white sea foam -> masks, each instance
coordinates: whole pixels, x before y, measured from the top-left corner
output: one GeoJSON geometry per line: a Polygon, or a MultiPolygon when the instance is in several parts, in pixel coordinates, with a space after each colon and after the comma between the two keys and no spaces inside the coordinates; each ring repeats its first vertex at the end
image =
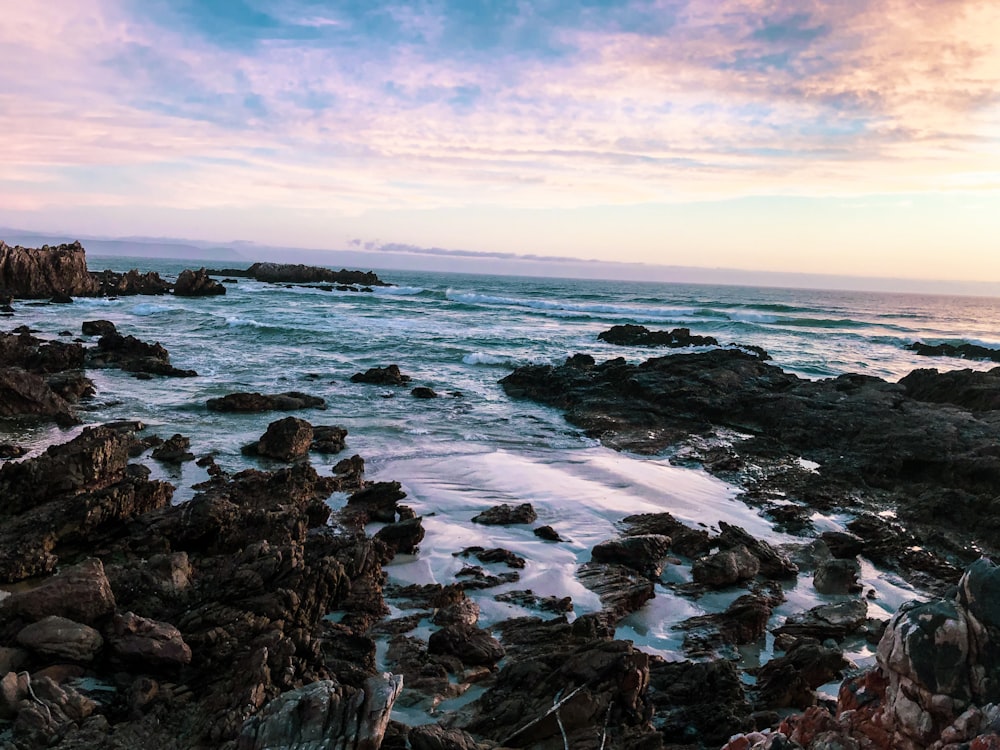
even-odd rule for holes
{"type": "Polygon", "coordinates": [[[226,324],[231,327],[245,327],[262,328],[267,327],[266,324],[261,323],[252,319],[235,317],[226,317],[226,324]]]}
{"type": "Polygon", "coordinates": [[[175,308],[169,306],[153,303],[140,303],[130,310],[132,314],[143,317],[148,316],[172,312],[175,308]]]}
{"type": "Polygon", "coordinates": [[[576,303],[546,299],[537,299],[510,297],[467,292],[459,292],[449,288],[446,292],[446,298],[452,301],[470,304],[519,307],[542,311],[582,313],[612,314],[618,316],[666,316],[680,317],[696,315],[697,309],[689,307],[655,307],[624,305],[614,305],[594,303],[576,303]]]}
{"type": "Polygon", "coordinates": [[[425,291],[423,287],[407,286],[392,286],[390,287],[373,287],[374,293],[378,295],[395,296],[415,296],[425,291]]]}
{"type": "Polygon", "coordinates": [[[463,356],[462,360],[465,364],[472,365],[482,364],[485,365],[491,365],[512,364],[511,359],[508,357],[481,352],[475,352],[463,356]]]}

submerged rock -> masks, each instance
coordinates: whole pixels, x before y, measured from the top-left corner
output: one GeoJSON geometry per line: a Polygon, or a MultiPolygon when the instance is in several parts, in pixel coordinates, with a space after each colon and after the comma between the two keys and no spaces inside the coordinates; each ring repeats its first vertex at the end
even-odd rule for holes
{"type": "Polygon", "coordinates": [[[502,504],[481,512],[472,518],[472,522],[485,525],[504,525],[527,524],[537,520],[537,514],[530,503],[524,503],[517,506],[502,504]]]}
{"type": "Polygon", "coordinates": [[[385,367],[376,367],[370,368],[362,373],[356,373],[350,377],[351,382],[358,383],[363,383],[387,386],[403,386],[411,380],[410,376],[401,373],[397,364],[391,364],[385,367]]]}
{"type": "Polygon", "coordinates": [[[244,413],[257,413],[271,411],[291,411],[309,408],[326,409],[326,403],[324,399],[297,391],[290,391],[272,395],[266,395],[254,392],[239,392],[216,398],[208,399],[207,408],[212,411],[244,413]]]}

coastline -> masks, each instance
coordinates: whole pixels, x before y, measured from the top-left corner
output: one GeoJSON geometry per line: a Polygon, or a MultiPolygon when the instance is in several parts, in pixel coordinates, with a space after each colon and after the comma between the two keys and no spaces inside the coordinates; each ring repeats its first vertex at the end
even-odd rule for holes
{"type": "MultiPolygon", "coordinates": [[[[722,654],[734,646],[732,639],[764,640],[773,614],[781,608],[782,589],[771,586],[774,577],[803,577],[820,563],[851,559],[852,539],[837,538],[848,545],[844,555],[824,559],[814,549],[798,564],[756,530],[747,538],[710,519],[711,532],[666,517],[655,508],[607,509],[607,546],[599,561],[600,538],[569,539],[577,548],[564,567],[588,582],[572,589],[585,613],[568,617],[497,620],[491,611],[482,612],[472,593],[490,590],[493,580],[519,571],[513,557],[494,555],[500,563],[482,561],[486,540],[510,536],[505,525],[467,545],[456,539],[445,542],[447,556],[469,554],[455,560],[458,576],[449,584],[414,578],[419,590],[392,591],[391,620],[377,624],[386,610],[382,600],[382,569],[402,571],[426,530],[433,532],[432,508],[400,505],[399,491],[385,486],[398,478],[378,473],[375,484],[364,483],[355,461],[327,478],[301,464],[266,472],[214,473],[205,455],[205,467],[211,476],[184,505],[171,505],[164,483],[127,466],[129,451],[154,449],[134,437],[130,425],[103,432],[82,434],[72,441],[87,455],[115,454],[111,470],[98,472],[81,482],[50,490],[62,503],[94,502],[102,523],[70,531],[69,540],[41,541],[34,572],[49,572],[95,553],[102,557],[106,586],[91,563],[88,580],[114,592],[114,605],[77,617],[113,645],[129,611],[158,625],[172,625],[193,656],[164,664],[143,656],[128,685],[118,684],[119,704],[112,709],[92,700],[88,716],[68,712],[76,697],[53,677],[41,675],[63,691],[48,699],[63,707],[66,742],[102,737],[113,729],[123,743],[133,730],[181,746],[246,746],[242,733],[265,735],[256,719],[279,695],[333,676],[341,682],[337,700],[350,700],[385,663],[404,675],[402,700],[430,706],[468,696],[467,706],[457,705],[452,719],[474,732],[477,742],[517,740],[516,746],[542,747],[559,739],[555,713],[529,728],[520,726],[528,717],[547,715],[559,673],[588,696],[588,707],[576,728],[580,738],[610,736],[614,747],[681,739],[686,726],[695,726],[702,741],[715,741],[735,729],[749,729],[747,721],[771,721],[780,699],[753,706],[739,685],[741,677],[722,654]],[[701,658],[683,662],[686,670],[716,669],[730,690],[730,723],[696,720],[678,707],[718,705],[720,688],[692,690],[687,703],[664,703],[657,696],[677,668],[613,637],[616,626],[669,589],[696,602],[721,586],[730,601],[705,607],[706,614],[731,616],[695,624],[700,640],[691,639],[701,658]],[[721,581],[713,572],[663,579],[664,569],[693,570],[696,562],[727,554],[743,567],[737,579],[721,581]],[[546,665],[529,697],[518,695],[517,686],[531,663],[546,665]],[[235,689],[241,674],[253,674],[249,715],[243,710],[245,693],[235,689]],[[169,686],[156,696],[140,695],[140,678],[169,686]],[[222,606],[228,619],[210,619],[193,613],[222,606]],[[199,582],[195,590],[168,588],[184,577],[199,582]],[[394,634],[388,642],[372,637],[373,626],[394,634]],[[147,504],[122,502],[123,493],[146,498],[147,504]],[[53,561],[45,556],[65,547],[68,559],[53,561]],[[639,510],[655,516],[622,524],[639,510]],[[158,555],[152,580],[142,569],[158,555]],[[244,590],[232,590],[232,580],[253,583],[244,590]],[[201,687],[183,690],[179,675],[201,687]],[[575,658],[581,662],[578,672],[564,672],[575,658]],[[637,684],[622,688],[633,673],[641,675],[637,684]],[[150,678],[145,672],[165,670],[166,678],[150,678]],[[732,607],[742,594],[750,596],[739,610],[732,607]],[[581,664],[596,659],[603,666],[598,670],[581,664]],[[429,633],[447,632],[430,646],[429,633]],[[735,617],[748,617],[738,629],[731,626],[735,617]],[[218,627],[229,633],[218,647],[218,627]],[[339,499],[332,508],[327,499],[334,492],[339,499]],[[416,511],[427,514],[425,530],[416,511]],[[762,563],[773,566],[762,577],[762,563]]],[[[904,386],[848,377],[829,386],[809,386],[751,356],[727,350],[682,355],[705,387],[709,365],[726,374],[720,390],[699,394],[690,383],[637,382],[636,373],[655,371],[659,365],[602,365],[582,359],[564,367],[565,380],[544,381],[560,368],[522,369],[506,380],[540,378],[516,387],[512,396],[533,395],[568,411],[570,420],[611,446],[650,453],[688,441],[675,459],[698,463],[743,491],[743,501],[762,507],[786,529],[813,536],[804,517],[818,511],[832,516],[863,503],[868,511],[864,553],[916,581],[925,591],[945,593],[975,556],[947,536],[914,539],[898,532],[878,514],[901,511],[892,487],[907,470],[909,457],[900,457],[896,475],[886,474],[887,487],[877,487],[863,465],[837,464],[842,446],[831,441],[817,467],[808,463],[821,443],[766,443],[755,450],[717,430],[750,430],[766,438],[770,429],[748,405],[722,399],[738,392],[733,383],[772,380],[779,395],[804,388],[797,398],[820,400],[836,394],[832,411],[847,409],[841,398],[858,397],[857,413],[874,420],[881,405],[896,412],[907,397],[904,386]],[[660,403],[643,399],[650,390],[674,396],[684,391],[695,395],[677,419],[660,403]],[[584,380],[612,371],[615,375],[600,381],[609,391],[586,391],[584,380]],[[626,384],[626,403],[610,402],[607,397],[626,384]],[[788,510],[788,493],[808,503],[788,510]],[[930,557],[904,554],[921,545],[930,557]],[[734,380],[730,366],[749,369],[734,380]],[[869,495],[858,497],[858,481],[869,495]]],[[[919,402],[906,407],[922,418],[909,433],[927,434],[926,426],[946,414],[949,426],[986,441],[994,434],[954,406],[919,402]]],[[[444,748],[466,741],[452,728],[405,731],[397,724],[388,724],[387,748],[408,733],[415,748],[427,732],[444,748]],[[432,733],[456,732],[449,745],[432,733]]],[[[92,654],[93,671],[108,673],[127,661],[119,645],[92,654]]],[[[26,621],[42,611],[19,609],[14,619],[5,615],[5,643],[17,643],[26,621]]],[[[830,422],[793,425],[798,436],[836,436],[830,422]]],[[[877,639],[881,628],[862,617],[851,624],[854,639],[877,639]]],[[[516,556],[542,544],[528,526],[515,526],[511,536],[530,543],[523,550],[502,548],[516,556]]],[[[7,502],[28,492],[5,467],[0,480],[10,482],[7,502]]],[[[382,683],[385,698],[380,715],[387,717],[397,696],[390,680],[382,683]]],[[[40,455],[21,461],[44,476],[53,473],[40,455]]],[[[884,429],[873,429],[869,454],[885,448],[884,429]]],[[[822,683],[804,687],[789,704],[800,706],[822,683]]],[[[44,651],[20,649],[39,665],[53,661],[44,651]]],[[[786,640],[784,649],[770,648],[770,656],[795,652],[794,643],[786,640]]],[[[975,471],[993,471],[988,451],[975,471]]],[[[824,645],[831,653],[818,654],[833,663],[841,648],[824,645]]],[[[24,528],[48,528],[52,523],[28,519],[24,528]]],[[[794,412],[782,402],[767,409],[785,415],[794,412]]],[[[310,422],[327,421],[320,413],[302,412],[310,422]]],[[[39,351],[47,346],[26,336],[25,344],[39,351]]],[[[31,510],[16,508],[3,511],[11,519],[31,510]]],[[[973,441],[954,460],[979,449],[973,441]]],[[[989,533],[976,523],[958,529],[989,533]]],[[[781,614],[797,615],[795,599],[781,614]]],[[[927,512],[931,524],[939,511],[933,504],[927,512]]],[[[509,466],[500,466],[499,475],[517,473],[509,466]]],[[[552,516],[550,525],[558,532],[560,516],[552,516]]],[[[900,515],[908,526],[920,517],[900,515]]],[[[25,722],[41,720],[27,709],[25,722]]],[[[753,390],[743,401],[763,398],[753,390]]],[[[936,443],[922,448],[941,453],[936,443]]],[[[542,608],[535,600],[526,611],[542,608]]],[[[965,485],[947,489],[969,491],[965,485]]]]}

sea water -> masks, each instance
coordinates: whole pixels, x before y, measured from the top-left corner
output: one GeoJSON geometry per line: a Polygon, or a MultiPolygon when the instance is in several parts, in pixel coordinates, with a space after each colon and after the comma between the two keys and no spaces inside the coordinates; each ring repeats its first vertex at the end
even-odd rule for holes
{"type": "MultiPolygon", "coordinates": [[[[190,437],[195,455],[211,453],[226,471],[279,465],[242,456],[241,447],[259,437],[276,414],[222,414],[206,410],[205,400],[235,391],[303,391],[325,398],[328,409],[298,414],[312,423],[347,427],[347,451],[339,456],[312,456],[315,467],[325,473],[344,455],[362,454],[369,478],[401,481],[409,505],[424,517],[426,536],[418,554],[398,557],[387,569],[393,583],[450,583],[464,562],[451,554],[472,545],[507,547],[528,560],[519,582],[476,593],[485,627],[510,616],[539,613],[492,599],[497,592],[526,588],[541,596],[572,596],[576,614],[599,609],[599,599],[576,580],[574,573],[596,543],[615,535],[621,518],[634,513],[668,511],[685,522],[716,530],[722,519],[776,544],[793,546],[808,541],[782,534],[736,498],[739,490],[698,470],[673,466],[666,457],[642,457],[612,452],[568,424],[557,409],[508,398],[497,381],[517,366],[530,363],[558,364],[576,352],[637,362],[651,356],[683,356],[691,351],[618,347],[597,340],[597,334],[615,324],[634,323],[658,329],[685,327],[722,343],[764,346],[778,366],[808,379],[858,372],[894,380],[918,367],[988,369],[996,364],[919,356],[904,347],[911,342],[1000,345],[1000,301],[993,299],[700,285],[383,271],[379,276],[395,285],[365,294],[239,280],[221,297],[177,298],[169,295],[76,300],[73,305],[16,305],[17,314],[0,322],[4,331],[25,324],[47,339],[79,335],[82,320],[111,319],[122,333],[165,345],[175,366],[198,371],[198,378],[138,380],[117,370],[89,371],[98,393],[81,414],[86,423],[138,418],[164,439],[177,432],[190,437]],[[541,524],[553,525],[565,543],[542,542],[528,527],[482,527],[470,522],[474,514],[501,502],[534,504],[541,524]],[[441,397],[425,400],[412,397],[408,389],[350,383],[352,374],[391,363],[441,397]]],[[[666,583],[683,583],[690,574],[685,566],[670,566],[654,600],[624,622],[617,633],[666,658],[681,658],[679,620],[724,608],[739,590],[689,600],[673,595],[666,583]]],[[[885,617],[915,592],[893,576],[866,563],[862,582],[876,593],[870,614],[885,617]]],[[[176,503],[191,497],[206,473],[191,462],[177,469],[146,459],[155,476],[177,484],[176,503]]],[[[155,260],[90,257],[91,270],[140,268],[171,277],[190,264],[155,260]]],[[[8,437],[38,453],[50,443],[66,440],[81,428],[21,427],[8,437]]],[[[775,615],[776,623],[789,613],[838,597],[820,597],[804,576],[775,615]]],[[[826,528],[841,528],[845,518],[817,519],[826,528]]],[[[871,659],[862,646],[854,656],[871,659]]],[[[767,644],[755,658],[768,658],[767,644]]]]}

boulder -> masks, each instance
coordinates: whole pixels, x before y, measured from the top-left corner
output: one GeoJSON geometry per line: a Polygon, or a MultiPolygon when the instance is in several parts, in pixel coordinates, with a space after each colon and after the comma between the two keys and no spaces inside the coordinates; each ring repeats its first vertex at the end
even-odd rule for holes
{"type": "Polygon", "coordinates": [[[472,522],[485,525],[503,525],[526,524],[534,522],[537,518],[537,514],[530,503],[524,503],[517,506],[502,504],[481,512],[472,518],[472,522]]]}
{"type": "Polygon", "coordinates": [[[89,336],[102,336],[119,333],[114,323],[110,321],[101,319],[102,320],[86,321],[82,322],[82,334],[89,336]]]}
{"type": "Polygon", "coordinates": [[[117,368],[124,371],[138,374],[159,375],[171,377],[197,377],[196,371],[179,369],[171,364],[168,351],[159,343],[148,344],[131,335],[123,336],[117,333],[108,333],[101,337],[96,348],[88,351],[87,362],[89,366],[100,368],[117,368]]]}
{"type": "Polygon", "coordinates": [[[311,450],[323,454],[333,454],[338,453],[346,448],[346,442],[347,430],[338,426],[318,425],[313,427],[313,441],[311,446],[311,450]]]}
{"type": "Polygon", "coordinates": [[[398,501],[406,498],[406,493],[401,490],[400,482],[391,482],[375,482],[355,492],[348,497],[347,506],[348,511],[364,513],[368,520],[390,523],[395,522],[398,511],[398,501]]]}
{"type": "Polygon", "coordinates": [[[77,565],[68,567],[34,587],[13,594],[0,602],[0,621],[10,620],[16,617],[29,621],[36,621],[48,616],[53,615],[87,624],[93,624],[111,614],[116,606],[115,597],[101,561],[97,559],[89,559],[77,565]]]}
{"type": "Polygon", "coordinates": [[[855,559],[839,559],[835,558],[819,562],[813,578],[813,586],[818,592],[826,594],[844,594],[860,592],[862,588],[858,580],[860,572],[860,563],[855,559]]]}
{"type": "Polygon", "coordinates": [[[822,642],[831,639],[838,641],[861,630],[866,625],[868,608],[867,602],[861,599],[855,599],[849,601],[817,606],[805,612],[796,613],[788,617],[784,623],[772,631],[777,635],[812,638],[822,642]]]}
{"type": "Polygon", "coordinates": [[[604,541],[594,547],[592,551],[592,559],[597,562],[622,564],[652,578],[657,578],[662,572],[664,559],[670,550],[671,542],[670,537],[656,534],[645,534],[625,537],[604,541]]]}
{"type": "Polygon", "coordinates": [[[351,376],[350,381],[356,383],[363,383],[387,386],[403,386],[411,380],[410,376],[402,374],[397,364],[391,364],[385,367],[376,367],[370,368],[363,373],[357,373],[351,376]]]}
{"type": "Polygon", "coordinates": [[[223,295],[227,292],[225,286],[211,278],[204,267],[196,271],[185,269],[179,274],[173,288],[173,292],[175,296],[193,297],[223,295]]]}
{"type": "Polygon", "coordinates": [[[826,647],[811,639],[803,639],[796,642],[788,652],[769,661],[757,671],[758,706],[762,708],[775,709],[794,707],[804,709],[816,703],[815,688],[840,678],[843,671],[849,664],[838,649],[826,647]]]}
{"type": "Polygon", "coordinates": [[[137,665],[145,669],[182,666],[190,663],[192,655],[190,647],[185,643],[179,630],[173,625],[141,617],[131,612],[114,615],[107,632],[107,641],[116,655],[124,661],[137,665]]]}
{"type": "Polygon", "coordinates": [[[17,633],[16,640],[22,646],[44,657],[69,660],[76,662],[91,662],[105,643],[98,630],[88,626],[59,616],[51,615],[24,627],[17,633]]]}
{"type": "Polygon", "coordinates": [[[637,610],[655,595],[653,582],[647,577],[631,568],[621,565],[590,562],[584,564],[577,569],[577,577],[584,586],[598,594],[605,610],[610,613],[613,619],[617,620],[637,610]]]}
{"type": "Polygon", "coordinates": [[[258,413],[270,411],[292,411],[309,408],[326,409],[326,403],[324,399],[300,392],[290,391],[271,395],[266,395],[254,392],[239,392],[216,398],[208,399],[207,407],[210,411],[244,413],[258,413]]]}
{"type": "Polygon", "coordinates": [[[258,441],[245,447],[242,451],[246,454],[258,455],[282,461],[291,461],[306,458],[314,440],[314,430],[310,422],[294,417],[287,417],[270,423],[266,431],[258,441]]]}
{"type": "Polygon", "coordinates": [[[435,398],[439,395],[432,389],[424,386],[419,386],[411,389],[411,395],[420,399],[430,399],[435,398]]]}
{"type": "Polygon", "coordinates": [[[156,460],[166,463],[180,463],[194,460],[194,454],[189,450],[190,446],[190,438],[179,434],[175,434],[154,448],[151,455],[156,460]]]}
{"type": "Polygon", "coordinates": [[[505,656],[505,649],[489,632],[464,623],[446,626],[432,633],[428,641],[428,653],[455,656],[466,666],[492,666],[505,656]]]}
{"type": "Polygon", "coordinates": [[[386,525],[375,534],[375,538],[383,542],[393,553],[416,554],[419,543],[424,539],[424,531],[421,518],[417,517],[386,525]]]}
{"type": "Polygon", "coordinates": [[[732,585],[752,579],[760,572],[760,561],[744,545],[730,550],[724,550],[696,560],[692,566],[692,575],[695,582],[713,588],[718,588],[732,585]]]}

